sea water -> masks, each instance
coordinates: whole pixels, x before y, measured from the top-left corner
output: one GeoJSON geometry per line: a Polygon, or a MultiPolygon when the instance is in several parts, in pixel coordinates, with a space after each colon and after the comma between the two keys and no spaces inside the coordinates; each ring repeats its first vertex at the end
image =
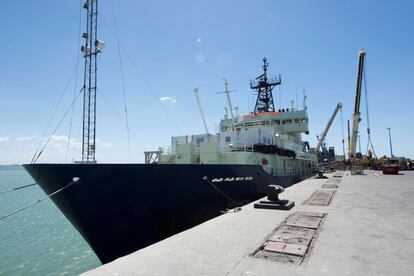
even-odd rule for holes
{"type": "MultiPolygon", "coordinates": [[[[0,275],[77,275],[100,265],[98,258],[76,230],[53,203],[50,198],[19,213],[0,221],[0,275]]],[[[0,194],[0,217],[45,196],[39,186],[35,185],[27,188],[3,194],[0,194]]],[[[0,191],[33,183],[33,179],[19,166],[0,166],[0,191]]]]}

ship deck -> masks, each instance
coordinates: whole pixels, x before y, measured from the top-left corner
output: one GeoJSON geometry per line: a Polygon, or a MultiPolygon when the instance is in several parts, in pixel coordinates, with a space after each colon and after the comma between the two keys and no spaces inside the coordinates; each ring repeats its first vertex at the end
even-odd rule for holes
{"type": "Polygon", "coordinates": [[[347,170],[344,175],[327,174],[328,179],[308,179],[287,189],[280,197],[295,201],[296,206],[289,211],[255,209],[253,204],[245,205],[240,212],[228,213],[100,267],[85,273],[85,275],[276,275],[373,275],[410,275],[414,270],[414,180],[414,171],[404,171],[397,175],[384,175],[380,172],[365,171],[365,175],[352,175],[347,170]],[[283,233],[277,230],[288,226],[300,232],[283,233]],[[306,234],[297,239],[297,235],[303,234],[303,228],[308,229],[306,234]]]}

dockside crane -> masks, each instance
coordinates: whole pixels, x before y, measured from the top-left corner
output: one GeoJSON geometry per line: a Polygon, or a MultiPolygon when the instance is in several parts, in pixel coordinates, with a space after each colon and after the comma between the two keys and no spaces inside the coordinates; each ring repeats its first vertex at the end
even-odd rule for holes
{"type": "Polygon", "coordinates": [[[359,129],[359,124],[361,120],[360,108],[361,96],[361,91],[363,75],[365,58],[366,54],[366,51],[362,49],[359,53],[359,60],[357,80],[356,90],[355,97],[355,103],[353,117],[352,130],[351,141],[350,145],[349,158],[350,160],[356,157],[356,152],[357,140],[359,129]]]}
{"type": "Polygon", "coordinates": [[[333,113],[326,126],[321,136],[315,149],[315,152],[318,153],[323,143],[330,128],[338,112],[342,107],[342,103],[340,102],[338,102],[333,113]]]}

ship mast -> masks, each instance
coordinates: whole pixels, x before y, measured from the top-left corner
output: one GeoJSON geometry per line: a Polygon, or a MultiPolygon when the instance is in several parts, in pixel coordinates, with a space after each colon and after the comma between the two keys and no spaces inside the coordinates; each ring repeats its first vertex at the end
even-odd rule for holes
{"type": "Polygon", "coordinates": [[[234,131],[235,125],[235,120],[234,116],[233,109],[230,97],[230,92],[234,92],[237,90],[229,90],[228,87],[228,83],[227,79],[222,79],[224,80],[225,90],[221,92],[217,92],[217,94],[224,93],[226,96],[228,106],[226,109],[226,113],[228,117],[228,111],[230,110],[231,119],[232,121],[232,127],[234,131]]]}
{"type": "Polygon", "coordinates": [[[89,163],[96,163],[95,155],[96,143],[95,134],[96,136],[96,101],[97,79],[97,56],[105,46],[102,41],[98,40],[97,33],[98,1],[99,0],[87,0],[82,7],[87,11],[86,32],[81,35],[85,39],[85,43],[81,48],[85,60],[84,69],[84,83],[83,90],[84,94],[83,111],[83,128],[82,151],[82,162],[89,163]]]}
{"type": "Polygon", "coordinates": [[[267,74],[267,70],[269,65],[266,58],[263,58],[263,74],[259,76],[253,81],[250,82],[250,88],[256,90],[258,94],[257,97],[254,112],[254,114],[266,112],[270,112],[275,111],[273,98],[272,91],[274,87],[281,84],[281,80],[280,75],[277,77],[275,77],[271,80],[268,79],[267,74]]]}

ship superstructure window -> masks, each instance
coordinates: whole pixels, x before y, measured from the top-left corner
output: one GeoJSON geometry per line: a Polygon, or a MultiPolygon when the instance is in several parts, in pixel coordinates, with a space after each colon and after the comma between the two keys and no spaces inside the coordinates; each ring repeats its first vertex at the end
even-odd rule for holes
{"type": "Polygon", "coordinates": [[[290,119],[284,119],[286,120],[282,120],[282,124],[291,124],[292,122],[292,120],[290,119]]]}
{"type": "Polygon", "coordinates": [[[221,127],[222,131],[226,131],[232,128],[226,125],[224,125],[221,127]]]}
{"type": "Polygon", "coordinates": [[[294,122],[298,124],[299,122],[300,124],[300,119],[296,118],[295,120],[294,118],[294,122]]]}
{"type": "Polygon", "coordinates": [[[280,125],[281,123],[281,121],[279,120],[273,120],[273,124],[276,125],[280,125]]]}
{"type": "Polygon", "coordinates": [[[225,138],[225,142],[231,142],[231,137],[230,136],[226,136],[225,138]]]}
{"type": "Polygon", "coordinates": [[[196,144],[199,144],[204,142],[205,141],[204,137],[197,137],[196,140],[196,144]]]}
{"type": "Polygon", "coordinates": [[[250,126],[266,126],[271,124],[271,121],[254,121],[256,122],[246,123],[246,127],[247,125],[248,123],[249,125],[250,126]]]}

